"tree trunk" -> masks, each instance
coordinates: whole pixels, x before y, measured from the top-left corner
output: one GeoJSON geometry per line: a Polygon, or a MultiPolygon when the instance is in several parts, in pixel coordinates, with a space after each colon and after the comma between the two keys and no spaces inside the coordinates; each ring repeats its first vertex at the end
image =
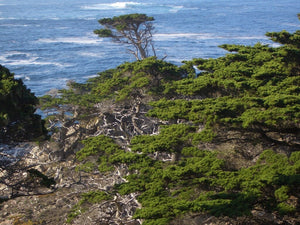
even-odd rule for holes
{"type": "Polygon", "coordinates": [[[140,53],[141,59],[143,59],[147,58],[147,56],[144,48],[140,45],[137,46],[140,53]]]}

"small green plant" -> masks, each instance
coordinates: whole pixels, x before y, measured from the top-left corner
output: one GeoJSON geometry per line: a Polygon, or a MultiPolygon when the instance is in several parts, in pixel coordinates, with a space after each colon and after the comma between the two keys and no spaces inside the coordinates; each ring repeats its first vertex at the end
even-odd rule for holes
{"type": "Polygon", "coordinates": [[[286,215],[292,213],[296,211],[296,208],[293,206],[284,202],[280,203],[277,206],[277,208],[280,214],[282,215],[286,215]]]}
{"type": "Polygon", "coordinates": [[[67,223],[71,223],[74,219],[87,210],[89,205],[94,204],[100,203],[104,201],[107,201],[112,199],[111,195],[103,191],[95,190],[97,191],[90,191],[82,194],[81,197],[80,201],[74,206],[69,214],[68,213],[67,223]]]}

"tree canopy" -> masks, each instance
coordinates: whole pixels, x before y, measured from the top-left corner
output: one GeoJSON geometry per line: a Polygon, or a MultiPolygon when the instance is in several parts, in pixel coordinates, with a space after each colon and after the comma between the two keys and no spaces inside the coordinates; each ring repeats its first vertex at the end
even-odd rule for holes
{"type": "Polygon", "coordinates": [[[151,51],[155,54],[152,38],[152,32],[154,29],[152,22],[154,19],[153,17],[149,17],[144,14],[129,14],[127,15],[122,15],[117,17],[109,18],[104,18],[97,21],[105,28],[101,29],[94,30],[94,33],[100,37],[107,38],[112,38],[112,40],[116,42],[125,44],[134,47],[127,50],[135,56],[137,60],[144,59],[149,56],[151,51]]]}

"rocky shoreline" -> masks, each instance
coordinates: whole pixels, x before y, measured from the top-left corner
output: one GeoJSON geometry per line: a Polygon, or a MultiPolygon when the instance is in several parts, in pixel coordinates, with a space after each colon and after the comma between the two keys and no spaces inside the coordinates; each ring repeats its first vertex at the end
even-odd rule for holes
{"type": "MultiPolygon", "coordinates": [[[[113,186],[127,181],[123,178],[129,173],[126,166],[120,167],[113,172],[104,174],[97,171],[87,173],[75,169],[79,164],[75,157],[75,153],[82,147],[81,140],[91,136],[96,136],[101,134],[110,135],[123,149],[128,149],[129,139],[135,135],[142,134],[157,134],[160,125],[167,122],[145,116],[150,107],[142,104],[129,107],[125,105],[104,105],[98,106],[92,114],[80,120],[74,112],[74,117],[65,118],[59,122],[63,125],[56,129],[56,132],[52,135],[51,140],[39,143],[22,143],[19,149],[23,149],[28,154],[22,155],[22,160],[27,166],[36,165],[32,167],[54,180],[55,184],[48,187],[36,186],[33,191],[19,197],[15,197],[2,203],[0,213],[0,224],[66,224],[67,219],[74,211],[83,193],[93,190],[101,190],[114,195],[113,199],[94,204],[86,208],[72,220],[71,224],[116,224],[137,225],[143,222],[132,217],[136,209],[141,207],[136,198],[139,193],[122,196],[117,193],[113,194],[113,186]]],[[[219,156],[231,162],[230,166],[238,169],[247,166],[253,165],[262,151],[267,148],[281,149],[280,151],[285,154],[293,151],[293,147],[282,147],[274,146],[274,141],[254,142],[265,137],[253,132],[242,132],[225,129],[212,143],[206,143],[198,148],[213,149],[222,152],[219,156]]],[[[296,218],[282,217],[275,214],[266,212],[261,209],[254,209],[251,216],[236,218],[210,216],[206,214],[193,214],[174,220],[171,224],[279,224],[298,224],[300,220],[296,218]]],[[[277,141],[289,140],[290,146],[299,141],[299,137],[290,135],[285,137],[278,133],[271,133],[272,139],[277,138],[277,141]]],[[[171,160],[172,156],[168,155],[159,155],[160,159],[171,160]]],[[[298,206],[299,200],[297,196],[291,200],[298,206]]],[[[173,121],[178,124],[184,121],[173,121]]]]}

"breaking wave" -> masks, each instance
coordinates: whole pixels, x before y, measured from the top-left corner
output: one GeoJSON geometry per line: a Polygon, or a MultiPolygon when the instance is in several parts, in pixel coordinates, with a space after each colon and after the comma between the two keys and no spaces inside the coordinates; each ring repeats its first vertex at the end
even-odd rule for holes
{"type": "Polygon", "coordinates": [[[128,9],[128,10],[132,9],[141,11],[150,10],[155,12],[156,13],[162,13],[167,11],[168,12],[175,13],[184,8],[184,6],[180,5],[169,5],[159,4],[149,3],[129,2],[116,2],[114,3],[105,3],[89,5],[82,6],[81,8],[87,10],[121,10],[128,9]]]}
{"type": "Polygon", "coordinates": [[[132,2],[117,2],[113,3],[104,3],[91,5],[87,6],[83,6],[82,8],[84,9],[93,10],[107,10],[116,9],[120,9],[133,8],[131,7],[142,5],[142,3],[132,2]]]}
{"type": "Polygon", "coordinates": [[[183,38],[199,40],[218,39],[225,39],[244,40],[254,40],[258,39],[259,40],[264,39],[268,39],[264,36],[220,36],[216,34],[208,33],[159,33],[161,34],[156,34],[154,35],[154,39],[157,41],[164,41],[172,39],[176,39],[183,38]]]}
{"type": "Polygon", "coordinates": [[[101,39],[96,39],[85,37],[64,37],[62,38],[56,38],[50,39],[52,38],[46,38],[38,39],[37,42],[42,43],[65,43],[80,44],[84,45],[85,44],[91,44],[96,45],[94,44],[99,44],[100,41],[101,43],[101,39]]]}
{"type": "Polygon", "coordinates": [[[48,61],[42,61],[41,58],[28,53],[15,51],[10,51],[12,52],[8,52],[0,56],[0,63],[5,65],[8,66],[15,66],[34,65],[53,65],[58,67],[62,67],[71,66],[70,64],[64,64],[56,62],[48,61]]]}

